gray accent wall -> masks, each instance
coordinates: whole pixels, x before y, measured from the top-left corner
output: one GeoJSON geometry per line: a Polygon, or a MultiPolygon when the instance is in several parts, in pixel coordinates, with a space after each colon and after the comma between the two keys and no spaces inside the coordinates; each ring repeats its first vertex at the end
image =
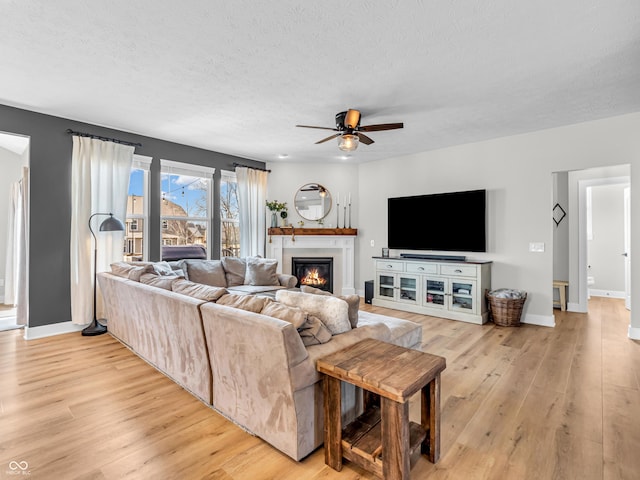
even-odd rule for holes
{"type": "MultiPolygon", "coordinates": [[[[29,292],[30,304],[29,327],[34,327],[70,321],[70,269],[71,175],[72,137],[66,133],[67,129],[113,138],[135,143],[142,143],[142,147],[136,147],[135,153],[153,157],[150,174],[150,232],[160,232],[160,158],[216,168],[214,193],[219,189],[220,170],[234,170],[234,162],[258,168],[264,168],[264,163],[158,139],[7,106],[0,105],[0,131],[30,136],[30,205],[29,292]]],[[[220,250],[219,221],[219,198],[214,194],[212,258],[217,257],[220,250]]],[[[150,233],[150,260],[158,260],[160,256],[160,238],[150,233]]]]}

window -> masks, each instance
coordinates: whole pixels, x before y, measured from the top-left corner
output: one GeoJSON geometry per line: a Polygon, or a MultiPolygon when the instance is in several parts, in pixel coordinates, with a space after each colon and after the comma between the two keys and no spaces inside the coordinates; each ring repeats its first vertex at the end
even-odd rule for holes
{"type": "Polygon", "coordinates": [[[216,169],[166,160],[161,160],[161,190],[162,194],[161,205],[161,234],[163,249],[163,254],[173,246],[183,246],[196,245],[203,246],[207,252],[207,258],[210,258],[211,220],[212,188],[212,177],[216,169]]]}
{"type": "Polygon", "coordinates": [[[134,155],[130,176],[127,202],[126,225],[124,241],[124,261],[140,261],[148,259],[148,219],[149,215],[148,196],[149,181],[148,180],[151,157],[147,157],[139,155],[134,155]]]}
{"type": "Polygon", "coordinates": [[[221,229],[221,256],[240,256],[240,241],[239,218],[238,193],[236,173],[222,170],[221,175],[220,189],[221,229]]]}

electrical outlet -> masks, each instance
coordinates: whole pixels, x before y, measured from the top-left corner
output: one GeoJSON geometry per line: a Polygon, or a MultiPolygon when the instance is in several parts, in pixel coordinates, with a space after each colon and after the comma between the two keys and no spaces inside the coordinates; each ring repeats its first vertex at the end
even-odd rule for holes
{"type": "Polygon", "coordinates": [[[544,242],[533,242],[529,243],[529,250],[530,252],[541,253],[545,251],[545,246],[544,242]]]}
{"type": "Polygon", "coordinates": [[[370,241],[370,246],[373,247],[375,246],[375,241],[373,240],[370,241]]]}

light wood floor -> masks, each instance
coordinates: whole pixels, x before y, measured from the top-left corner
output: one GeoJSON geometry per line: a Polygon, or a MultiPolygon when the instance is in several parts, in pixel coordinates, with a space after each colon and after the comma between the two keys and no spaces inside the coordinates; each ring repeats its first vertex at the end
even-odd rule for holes
{"type": "MultiPolygon", "coordinates": [[[[364,309],[414,320],[424,324],[423,350],[446,357],[448,365],[442,376],[442,457],[435,467],[422,457],[411,472],[411,479],[538,479],[640,479],[640,391],[639,387],[640,343],[627,339],[629,316],[621,300],[591,298],[589,315],[556,311],[556,329],[526,325],[519,327],[480,326],[362,305],[364,309]]],[[[376,478],[348,462],[339,474],[325,466],[322,447],[299,464],[232,424],[144,362],[110,336],[83,337],[78,333],[25,342],[20,331],[0,332],[0,478],[25,478],[9,468],[26,461],[31,479],[215,479],[230,480],[371,479],[376,478]]],[[[411,416],[418,417],[417,403],[412,403],[411,416]]]]}

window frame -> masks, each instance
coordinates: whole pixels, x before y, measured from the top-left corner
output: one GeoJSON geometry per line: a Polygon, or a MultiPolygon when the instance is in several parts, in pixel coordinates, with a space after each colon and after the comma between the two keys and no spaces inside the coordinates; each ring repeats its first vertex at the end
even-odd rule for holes
{"type": "MultiPolygon", "coordinates": [[[[178,216],[170,215],[162,215],[162,204],[160,208],[160,245],[165,245],[163,237],[163,226],[166,221],[172,220],[203,223],[206,223],[206,245],[207,259],[211,259],[211,253],[213,242],[213,198],[215,188],[213,179],[215,172],[215,168],[163,159],[160,159],[160,202],[163,202],[162,193],[162,176],[166,174],[173,175],[182,175],[202,178],[207,181],[206,206],[207,211],[205,217],[178,216]]],[[[162,250],[159,255],[162,259],[162,250]]]]}
{"type": "MultiPolygon", "coordinates": [[[[220,199],[220,222],[219,226],[220,230],[220,255],[221,259],[224,256],[223,251],[224,250],[223,245],[222,237],[224,228],[222,227],[224,222],[236,224],[240,237],[242,233],[240,229],[240,224],[239,217],[236,219],[231,218],[223,217],[222,206],[222,199],[220,199]]],[[[221,170],[221,175],[220,182],[235,183],[237,188],[237,175],[235,171],[221,170]]],[[[240,256],[240,246],[238,248],[237,256],[240,256]]],[[[220,188],[220,196],[222,193],[222,185],[220,188]]]]}
{"type": "MultiPolygon", "coordinates": [[[[142,246],[143,250],[142,255],[142,261],[148,261],[149,257],[149,244],[150,246],[149,231],[150,203],[150,185],[149,180],[152,157],[134,154],[131,169],[131,173],[134,170],[142,170],[143,174],[143,196],[144,200],[143,207],[143,212],[140,214],[126,214],[125,221],[127,225],[128,229],[125,233],[125,244],[122,249],[128,244],[127,234],[131,231],[140,232],[139,227],[134,230],[129,230],[129,220],[142,220],[143,224],[142,233],[142,246]]],[[[128,253],[124,252],[125,256],[128,253]]]]}

